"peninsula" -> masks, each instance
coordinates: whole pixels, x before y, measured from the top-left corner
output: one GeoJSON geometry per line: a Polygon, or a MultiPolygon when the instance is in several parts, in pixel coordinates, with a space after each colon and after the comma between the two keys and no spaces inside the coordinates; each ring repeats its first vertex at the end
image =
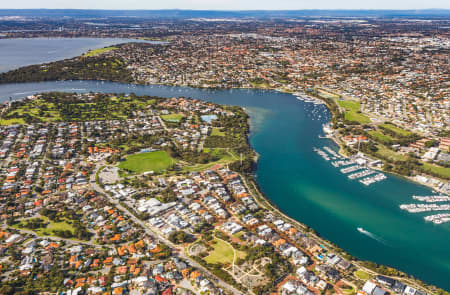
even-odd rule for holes
{"type": "Polygon", "coordinates": [[[6,176],[1,187],[4,204],[2,213],[6,220],[1,236],[6,246],[2,255],[10,261],[2,266],[5,277],[1,284],[2,293],[68,290],[75,292],[85,289],[92,294],[104,289],[110,292],[146,290],[245,294],[261,294],[299,290],[304,294],[353,293],[370,290],[380,292],[400,292],[413,290],[417,294],[447,294],[442,290],[429,286],[395,269],[359,260],[320,237],[310,228],[284,215],[262,195],[252,175],[255,164],[255,154],[247,142],[249,129],[248,116],[242,108],[183,98],[167,99],[156,97],[99,93],[79,94],[53,92],[34,95],[2,106],[2,167],[6,176]],[[46,280],[35,280],[42,270],[46,273],[46,280]],[[149,270],[154,280],[147,280],[149,270]]]}

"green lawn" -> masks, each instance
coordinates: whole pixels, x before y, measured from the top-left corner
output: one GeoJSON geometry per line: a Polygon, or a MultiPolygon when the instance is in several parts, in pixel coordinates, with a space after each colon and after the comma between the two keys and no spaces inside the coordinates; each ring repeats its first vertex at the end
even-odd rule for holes
{"type": "MultiPolygon", "coordinates": [[[[432,172],[439,175],[442,178],[446,179],[450,179],[450,168],[435,165],[421,161],[419,162],[421,162],[423,166],[423,170],[432,172]]],[[[397,153],[394,151],[389,149],[385,146],[381,144],[377,145],[378,150],[376,153],[382,156],[387,157],[393,160],[395,160],[404,161],[408,159],[408,157],[397,153]]]]}
{"type": "Polygon", "coordinates": [[[216,127],[212,128],[212,130],[210,136],[225,136],[225,132],[219,130],[222,128],[217,128],[216,127]]]}
{"type": "Polygon", "coordinates": [[[0,125],[10,125],[21,124],[25,124],[25,123],[24,119],[20,118],[14,118],[12,119],[0,119],[0,125]]]}
{"type": "Polygon", "coordinates": [[[346,111],[344,115],[345,119],[349,121],[353,121],[358,122],[362,124],[370,123],[371,121],[368,117],[360,113],[359,114],[360,108],[360,103],[355,101],[343,100],[338,100],[337,102],[339,106],[345,109],[346,111]]]}
{"type": "Polygon", "coordinates": [[[204,148],[203,151],[209,153],[210,151],[213,155],[217,155],[219,158],[217,161],[211,162],[204,164],[196,164],[187,166],[183,168],[183,171],[188,172],[196,171],[200,171],[211,168],[212,167],[216,165],[225,165],[235,161],[239,159],[239,157],[232,151],[227,151],[226,149],[214,148],[216,149],[204,148]]]}
{"type": "Polygon", "coordinates": [[[83,55],[86,57],[90,57],[100,55],[100,54],[108,52],[114,50],[119,49],[116,47],[110,46],[112,47],[108,47],[96,49],[88,51],[86,54],[83,55]]]}
{"type": "Polygon", "coordinates": [[[368,273],[361,270],[357,270],[354,274],[355,274],[355,276],[363,280],[367,280],[371,278],[370,274],[368,274],[368,273]]]}
{"type": "MultiPolygon", "coordinates": [[[[214,264],[216,263],[231,264],[233,261],[234,256],[233,249],[230,245],[225,242],[225,241],[214,238],[215,243],[211,244],[214,249],[209,254],[204,260],[208,263],[214,264]]],[[[245,258],[246,254],[245,253],[241,251],[235,250],[236,252],[236,259],[239,258],[245,258]]]]}
{"type": "Polygon", "coordinates": [[[344,108],[348,111],[351,111],[356,112],[360,110],[360,103],[356,101],[342,100],[338,100],[338,105],[343,108],[344,108]]]}
{"type": "Polygon", "coordinates": [[[437,174],[441,177],[445,179],[450,179],[450,168],[448,168],[431,164],[429,163],[423,163],[423,167],[425,171],[426,170],[433,172],[437,174]]]}
{"type": "MultiPolygon", "coordinates": [[[[70,224],[65,220],[58,222],[56,222],[50,221],[47,217],[43,216],[38,218],[44,221],[44,222],[49,224],[44,228],[38,228],[31,230],[33,231],[37,234],[41,236],[56,236],[53,232],[53,230],[61,231],[65,231],[68,230],[72,232],[72,234],[74,233],[74,229],[72,225],[70,224]]],[[[32,220],[30,219],[25,219],[23,220],[22,220],[18,223],[12,226],[15,228],[21,229],[26,229],[28,228],[22,226],[26,224],[27,220],[32,220]]]]}
{"type": "Polygon", "coordinates": [[[407,157],[396,153],[395,151],[389,149],[385,146],[381,144],[378,144],[377,146],[378,150],[376,153],[382,156],[389,158],[393,160],[401,160],[403,161],[407,159],[407,157]]]}
{"type": "Polygon", "coordinates": [[[377,131],[374,130],[367,132],[372,136],[378,141],[384,143],[388,143],[394,141],[395,139],[390,136],[385,134],[380,131],[377,131]]]}
{"type": "Polygon", "coordinates": [[[256,88],[269,88],[270,86],[270,84],[266,81],[262,82],[254,81],[249,81],[252,86],[256,88]]]}
{"type": "Polygon", "coordinates": [[[127,157],[124,161],[119,164],[119,168],[131,171],[137,173],[141,173],[149,171],[159,172],[167,168],[176,162],[173,158],[171,158],[167,152],[163,151],[154,151],[156,152],[141,153],[132,155],[127,157]]]}
{"type": "Polygon", "coordinates": [[[178,113],[173,113],[175,114],[161,115],[161,117],[162,119],[167,122],[180,122],[180,121],[183,117],[183,115],[178,113]]]}
{"type": "Polygon", "coordinates": [[[403,136],[409,136],[413,134],[413,133],[398,127],[391,124],[380,124],[379,126],[392,131],[397,134],[403,136]]]}
{"type": "Polygon", "coordinates": [[[363,124],[371,123],[371,121],[367,116],[354,112],[353,112],[350,111],[345,113],[344,118],[349,121],[354,121],[363,124]]]}

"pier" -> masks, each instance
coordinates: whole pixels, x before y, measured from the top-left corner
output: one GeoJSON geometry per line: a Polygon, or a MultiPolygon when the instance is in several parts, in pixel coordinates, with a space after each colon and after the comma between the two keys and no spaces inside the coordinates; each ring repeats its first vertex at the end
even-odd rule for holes
{"type": "Polygon", "coordinates": [[[376,172],[374,170],[370,170],[369,169],[359,172],[348,175],[348,178],[354,180],[352,179],[356,179],[364,177],[372,174],[376,172]]]}
{"type": "Polygon", "coordinates": [[[345,168],[340,169],[341,173],[344,173],[345,174],[353,172],[358,170],[363,169],[363,167],[359,165],[356,165],[352,166],[345,168]]]}
{"type": "Polygon", "coordinates": [[[380,173],[379,173],[374,176],[369,177],[359,180],[361,183],[367,186],[374,183],[381,181],[387,178],[384,174],[380,173]]]}
{"type": "Polygon", "coordinates": [[[412,198],[418,201],[427,202],[427,203],[446,202],[450,202],[450,196],[443,195],[439,195],[433,196],[434,195],[428,196],[418,196],[414,195],[412,198]]]}
{"type": "Polygon", "coordinates": [[[403,210],[405,210],[411,213],[417,213],[433,211],[449,211],[450,209],[450,204],[440,204],[442,205],[434,204],[403,204],[399,207],[403,210]]]}
{"type": "Polygon", "coordinates": [[[430,221],[436,224],[440,224],[448,222],[450,222],[450,213],[442,213],[444,214],[440,214],[430,215],[423,218],[427,221],[430,221]]]}

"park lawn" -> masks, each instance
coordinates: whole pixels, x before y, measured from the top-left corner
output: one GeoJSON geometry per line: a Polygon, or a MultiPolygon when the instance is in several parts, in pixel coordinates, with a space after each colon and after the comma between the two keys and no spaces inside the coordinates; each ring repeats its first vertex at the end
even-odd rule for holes
{"type": "Polygon", "coordinates": [[[356,101],[344,100],[338,100],[338,105],[343,108],[347,110],[347,111],[351,111],[356,112],[360,110],[360,103],[356,101]]]}
{"type": "Polygon", "coordinates": [[[344,115],[344,118],[349,121],[360,122],[358,123],[364,124],[371,123],[371,122],[370,118],[360,113],[359,114],[360,108],[360,103],[355,101],[343,100],[338,100],[337,102],[339,106],[345,109],[346,111],[344,115]]]}
{"type": "Polygon", "coordinates": [[[119,164],[119,168],[131,171],[137,173],[142,173],[148,171],[160,172],[161,171],[168,168],[176,162],[173,158],[171,158],[167,152],[163,151],[156,151],[154,152],[140,153],[128,156],[124,161],[119,164]]]}
{"type": "Polygon", "coordinates": [[[10,125],[21,124],[25,124],[25,123],[24,119],[20,118],[14,118],[12,119],[0,119],[0,125],[10,125]]]}
{"type": "Polygon", "coordinates": [[[266,81],[263,82],[249,81],[251,85],[255,88],[270,88],[270,84],[266,81]]]}
{"type": "Polygon", "coordinates": [[[13,225],[14,228],[20,229],[24,229],[34,231],[37,235],[44,236],[53,236],[57,237],[58,236],[53,233],[54,230],[60,231],[64,231],[68,230],[72,232],[73,235],[75,231],[72,225],[70,224],[65,220],[58,222],[54,222],[50,220],[47,217],[43,216],[38,218],[49,224],[47,224],[46,228],[27,229],[27,228],[18,226],[21,224],[24,225],[28,219],[21,220],[18,224],[13,225]]]}
{"type": "Polygon", "coordinates": [[[349,121],[359,122],[361,124],[366,124],[371,123],[371,120],[366,116],[356,112],[350,111],[346,112],[345,113],[344,118],[349,121]]]}
{"type": "MultiPolygon", "coordinates": [[[[444,179],[450,179],[450,168],[446,167],[444,167],[421,161],[420,161],[423,166],[423,170],[432,172],[444,179]]],[[[385,146],[381,144],[377,145],[378,150],[376,153],[382,156],[387,157],[395,161],[396,160],[404,161],[408,159],[408,157],[403,155],[401,155],[389,149],[385,146]]]]}
{"type": "Polygon", "coordinates": [[[167,122],[176,122],[174,123],[181,122],[179,121],[183,118],[183,114],[177,113],[173,113],[175,114],[161,115],[161,117],[162,119],[167,122]]]}
{"type": "Polygon", "coordinates": [[[391,158],[389,159],[396,160],[404,161],[408,158],[407,157],[396,153],[395,151],[391,150],[385,146],[381,144],[377,144],[378,151],[376,153],[384,157],[391,158]]]}
{"type": "Polygon", "coordinates": [[[219,130],[222,128],[217,128],[216,127],[212,128],[212,130],[210,136],[225,136],[225,132],[219,130]]]}
{"type": "Polygon", "coordinates": [[[414,134],[411,132],[398,127],[391,124],[384,124],[386,123],[378,125],[384,128],[392,131],[397,134],[401,136],[410,136],[414,134]]]}
{"type": "Polygon", "coordinates": [[[380,131],[377,131],[374,130],[367,132],[372,136],[378,141],[382,143],[388,143],[394,141],[395,139],[390,136],[385,134],[380,131]]]}
{"type": "Polygon", "coordinates": [[[363,280],[367,280],[371,278],[370,274],[362,270],[358,270],[354,272],[355,276],[363,280]]]}
{"type": "Polygon", "coordinates": [[[200,171],[212,168],[216,165],[225,165],[235,161],[239,160],[239,157],[232,151],[228,151],[224,149],[216,148],[211,149],[209,148],[205,148],[204,147],[203,152],[211,152],[211,153],[220,157],[221,158],[216,161],[215,161],[203,164],[196,164],[183,167],[183,171],[187,172],[200,171]]]}
{"type": "Polygon", "coordinates": [[[427,171],[431,171],[432,172],[439,175],[442,178],[446,179],[450,179],[450,168],[434,165],[430,163],[427,163],[423,162],[423,169],[427,171]]]}
{"type": "Polygon", "coordinates": [[[108,47],[96,49],[88,51],[86,54],[83,55],[86,57],[90,57],[100,55],[100,54],[108,52],[114,50],[118,49],[117,47],[111,46],[112,47],[108,47]]]}
{"type": "MultiPolygon", "coordinates": [[[[220,239],[214,238],[215,243],[210,244],[214,249],[210,252],[208,256],[203,259],[208,263],[213,264],[217,263],[230,264],[233,264],[234,255],[233,249],[231,245],[220,239]]],[[[246,253],[238,250],[234,250],[236,253],[236,259],[241,258],[246,258],[246,253]]]]}

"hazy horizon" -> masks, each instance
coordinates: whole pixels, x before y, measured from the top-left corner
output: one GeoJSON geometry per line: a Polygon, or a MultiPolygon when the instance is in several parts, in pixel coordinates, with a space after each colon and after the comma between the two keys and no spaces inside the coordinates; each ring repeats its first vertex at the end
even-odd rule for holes
{"type": "Polygon", "coordinates": [[[53,0],[19,0],[1,4],[0,9],[76,9],[121,10],[171,10],[175,9],[186,10],[222,10],[226,11],[253,10],[310,10],[314,9],[325,10],[412,10],[435,9],[450,9],[450,1],[446,0],[431,0],[427,1],[419,0],[370,0],[366,1],[352,0],[343,0],[338,2],[331,0],[304,1],[292,0],[280,0],[276,1],[268,0],[249,0],[245,1],[239,0],[169,0],[158,2],[142,0],[131,0],[127,1],[111,0],[81,0],[77,1],[61,0],[57,1],[53,0]]]}

